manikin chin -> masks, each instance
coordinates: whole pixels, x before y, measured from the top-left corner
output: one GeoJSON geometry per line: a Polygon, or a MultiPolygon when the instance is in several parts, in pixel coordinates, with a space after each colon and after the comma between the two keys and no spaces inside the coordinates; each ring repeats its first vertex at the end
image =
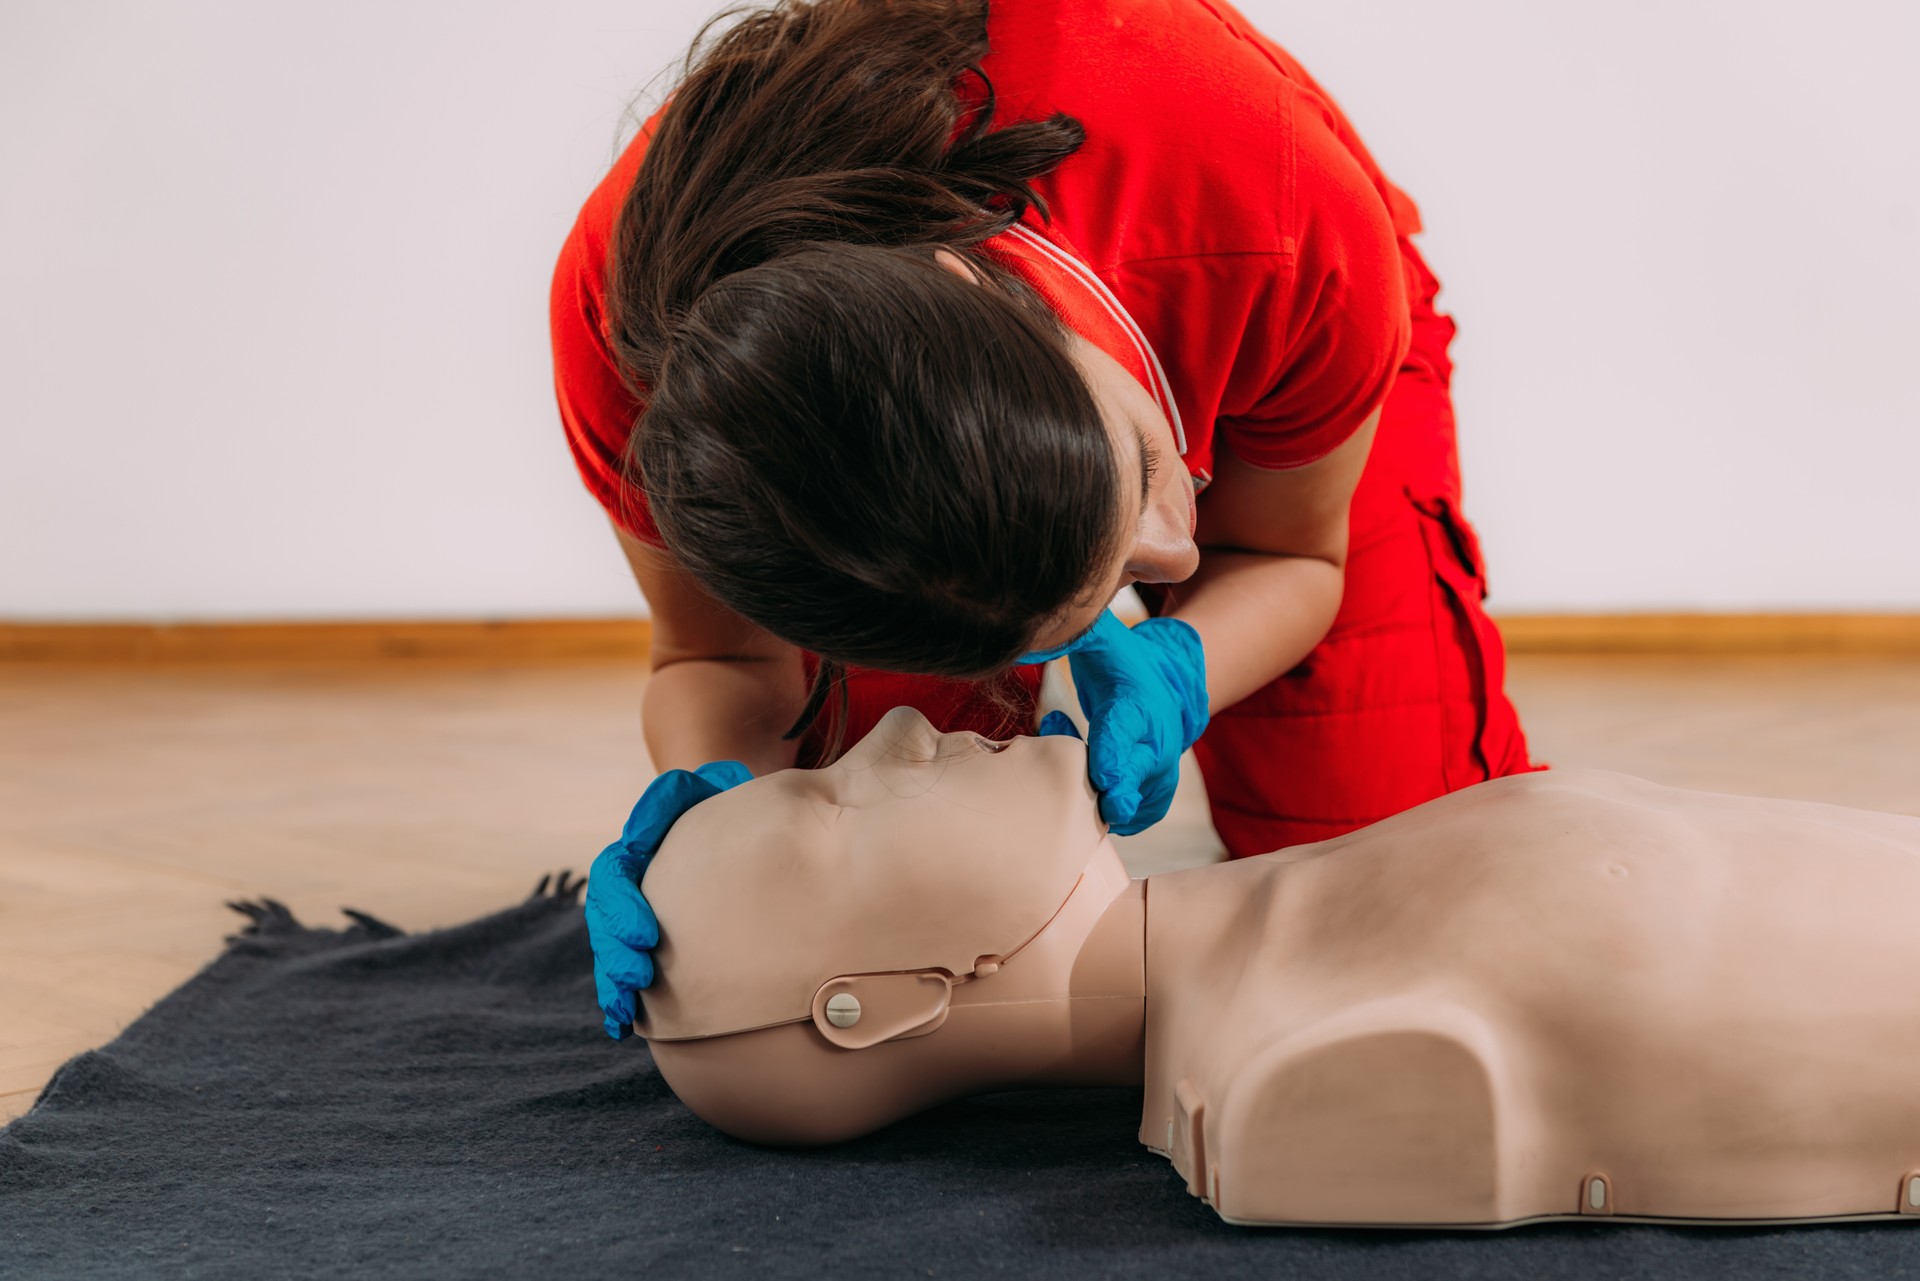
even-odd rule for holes
{"type": "Polygon", "coordinates": [[[1077,739],[938,734],[917,712],[900,707],[833,767],[772,773],[698,805],[676,824],[644,883],[664,930],[639,1029],[678,1097],[715,1127],[752,1142],[819,1145],[858,1136],[947,1099],[1016,1085],[1142,1085],[1141,1137],[1228,1221],[1259,1224],[1501,1225],[1555,1216],[1743,1222],[1920,1215],[1920,820],[1820,805],[1680,791],[1609,773],[1557,769],[1478,784],[1342,838],[1131,882],[1100,821],[1077,739]]]}

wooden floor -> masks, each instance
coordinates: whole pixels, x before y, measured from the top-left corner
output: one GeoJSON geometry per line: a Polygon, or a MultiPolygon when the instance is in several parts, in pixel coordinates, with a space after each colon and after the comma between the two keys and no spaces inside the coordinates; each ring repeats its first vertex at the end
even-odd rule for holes
{"type": "MultiPolygon", "coordinates": [[[[310,922],[332,924],[345,904],[417,929],[456,922],[506,906],[550,869],[585,869],[651,775],[636,717],[643,678],[632,664],[583,662],[517,667],[401,660],[343,665],[0,665],[0,1120],[24,1111],[58,1062],[107,1038],[215,955],[238,919],[221,904],[230,897],[274,895],[310,922]]],[[[1515,658],[1510,686],[1542,760],[1600,766],[1705,789],[1804,797],[1920,815],[1920,661],[1861,658],[1571,657],[1515,658]]],[[[1197,784],[1186,788],[1167,822],[1126,844],[1136,874],[1216,853],[1197,784]]]]}

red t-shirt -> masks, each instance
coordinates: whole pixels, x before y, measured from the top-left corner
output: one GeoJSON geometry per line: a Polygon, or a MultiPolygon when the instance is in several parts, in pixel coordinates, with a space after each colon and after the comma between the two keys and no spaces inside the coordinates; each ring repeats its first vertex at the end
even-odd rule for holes
{"type": "MultiPolygon", "coordinates": [[[[1312,462],[1344,442],[1385,396],[1410,343],[1409,280],[1397,239],[1421,230],[1416,205],[1385,178],[1336,104],[1292,58],[1224,0],[996,0],[988,14],[990,52],[981,64],[997,92],[995,127],[1064,110],[1085,125],[1081,149],[1032,184],[1049,202],[1050,224],[1030,208],[1022,222],[979,246],[1032,284],[1076,331],[1103,348],[1153,392],[1176,429],[1183,460],[1202,483],[1210,476],[1218,442],[1256,467],[1285,468],[1312,462]]],[[[659,543],[643,497],[619,478],[628,436],[643,406],[622,385],[603,334],[605,263],[612,225],[659,118],[656,111],[586,202],[560,253],[550,298],[558,407],[578,466],[593,495],[631,534],[659,543]]],[[[968,76],[960,92],[975,98],[978,82],[968,76]]]]}

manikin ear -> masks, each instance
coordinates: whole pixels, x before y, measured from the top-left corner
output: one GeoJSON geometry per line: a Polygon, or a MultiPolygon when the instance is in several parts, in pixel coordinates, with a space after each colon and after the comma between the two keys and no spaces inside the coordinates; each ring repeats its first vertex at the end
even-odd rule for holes
{"type": "Polygon", "coordinates": [[[829,980],[818,989],[810,1006],[814,1025],[827,1040],[843,1049],[861,1049],[887,1041],[917,1037],[933,1032],[943,1024],[949,1011],[952,979],[941,970],[840,976],[829,980]]]}

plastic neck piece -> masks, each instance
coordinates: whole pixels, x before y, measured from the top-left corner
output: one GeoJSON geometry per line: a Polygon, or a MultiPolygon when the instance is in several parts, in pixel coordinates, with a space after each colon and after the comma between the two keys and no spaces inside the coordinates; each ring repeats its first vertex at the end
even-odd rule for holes
{"type": "Polygon", "coordinates": [[[1003,1016],[1009,1028],[1020,1025],[1026,1050],[1016,1050],[1007,1063],[1002,1085],[1041,1084],[1139,1084],[1144,1064],[1146,882],[1129,880],[1111,841],[1102,841],[1066,903],[1042,931],[990,975],[954,986],[952,997],[953,1017],[968,1011],[967,1019],[949,1026],[948,1033],[984,1029],[1003,1016]]]}

